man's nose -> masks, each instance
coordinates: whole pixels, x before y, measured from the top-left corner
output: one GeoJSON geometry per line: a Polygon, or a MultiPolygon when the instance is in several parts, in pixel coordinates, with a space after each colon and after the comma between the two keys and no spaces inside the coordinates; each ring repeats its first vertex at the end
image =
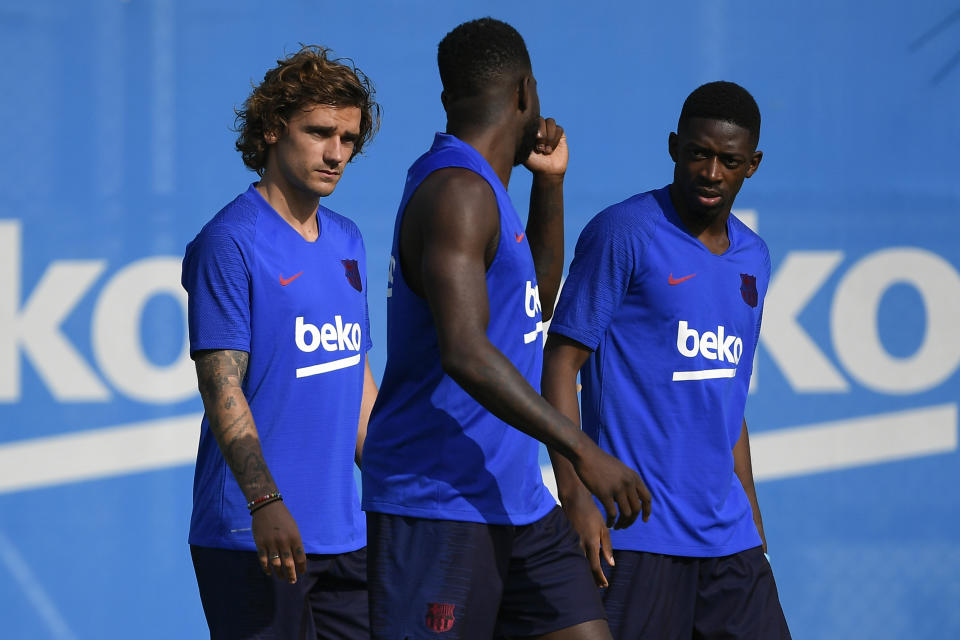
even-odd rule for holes
{"type": "Polygon", "coordinates": [[[722,169],[720,161],[718,157],[715,156],[708,159],[704,164],[702,168],[701,175],[708,180],[712,182],[717,182],[721,180],[722,176],[722,169]]]}
{"type": "Polygon", "coordinates": [[[344,145],[338,136],[332,136],[324,150],[324,161],[332,166],[337,166],[343,161],[345,153],[344,145]]]}

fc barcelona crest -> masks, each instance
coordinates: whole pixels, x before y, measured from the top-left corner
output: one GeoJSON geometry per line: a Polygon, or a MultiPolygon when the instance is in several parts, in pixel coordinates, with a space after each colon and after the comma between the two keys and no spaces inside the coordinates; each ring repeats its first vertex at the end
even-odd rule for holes
{"type": "Polygon", "coordinates": [[[362,282],[358,266],[357,260],[353,259],[345,259],[341,261],[345,269],[345,274],[351,286],[359,292],[362,292],[362,282]]]}
{"type": "Polygon", "coordinates": [[[455,621],[454,613],[455,609],[455,604],[439,603],[428,603],[428,609],[425,620],[426,626],[430,630],[436,632],[445,632],[451,629],[455,621]]]}
{"type": "Polygon", "coordinates": [[[750,307],[756,307],[758,303],[758,294],[756,286],[756,277],[748,274],[740,274],[741,282],[740,291],[743,299],[750,307]]]}

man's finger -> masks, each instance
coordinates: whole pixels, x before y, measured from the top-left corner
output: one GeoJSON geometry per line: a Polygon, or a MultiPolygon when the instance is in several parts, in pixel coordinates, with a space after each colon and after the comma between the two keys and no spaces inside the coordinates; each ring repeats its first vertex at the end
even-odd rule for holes
{"type": "Polygon", "coordinates": [[[268,555],[269,569],[278,576],[282,576],[282,562],[280,552],[277,550],[271,550],[268,555]]]}
{"type": "Polygon", "coordinates": [[[610,496],[605,496],[601,501],[605,511],[606,517],[606,527],[612,527],[616,521],[617,517],[617,511],[616,504],[610,496]]]}
{"type": "Polygon", "coordinates": [[[264,548],[258,548],[257,551],[258,559],[261,569],[266,575],[270,575],[270,567],[268,559],[268,551],[264,548]]]}
{"type": "Polygon", "coordinates": [[[563,128],[557,124],[553,118],[546,118],[546,129],[543,142],[552,149],[556,148],[564,132],[563,128]]]}
{"type": "Polygon", "coordinates": [[[541,117],[539,121],[538,130],[536,136],[536,145],[533,152],[536,153],[547,154],[553,149],[548,147],[548,128],[545,120],[541,117]]]}
{"type": "Polygon", "coordinates": [[[601,548],[604,558],[610,567],[615,566],[615,561],[612,552],[612,545],[608,528],[603,528],[601,531],[601,548]]]}
{"type": "Polygon", "coordinates": [[[295,584],[297,579],[296,574],[296,569],[292,551],[288,549],[282,552],[281,555],[282,569],[284,578],[291,584],[295,584]]]}
{"type": "Polygon", "coordinates": [[[620,494],[617,499],[617,503],[620,509],[620,514],[618,519],[614,528],[618,529],[627,528],[636,518],[639,514],[639,511],[634,511],[630,501],[626,494],[620,494]]]}
{"type": "Polygon", "coordinates": [[[603,573],[600,561],[600,540],[592,536],[588,543],[586,556],[588,560],[595,582],[598,587],[607,587],[606,579],[603,573]]]}
{"type": "Polygon", "coordinates": [[[648,522],[651,513],[652,499],[651,495],[645,486],[641,486],[639,491],[642,504],[643,522],[648,522]]]}
{"type": "Polygon", "coordinates": [[[307,567],[307,559],[304,551],[301,545],[297,544],[294,553],[294,560],[296,567],[297,574],[305,574],[307,567]]]}
{"type": "Polygon", "coordinates": [[[634,514],[634,521],[641,514],[642,508],[642,500],[638,492],[630,490],[627,493],[628,498],[630,501],[632,513],[634,514]]]}

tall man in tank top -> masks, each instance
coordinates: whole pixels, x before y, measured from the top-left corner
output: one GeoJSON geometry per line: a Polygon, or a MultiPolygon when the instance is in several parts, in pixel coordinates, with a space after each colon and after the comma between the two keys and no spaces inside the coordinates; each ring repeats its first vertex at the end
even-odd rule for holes
{"type": "Polygon", "coordinates": [[[363,507],[368,513],[368,535],[371,630],[375,638],[483,638],[493,637],[610,638],[603,612],[575,534],[543,484],[537,458],[539,439],[565,455],[581,480],[606,508],[608,525],[624,528],[650,509],[649,494],[636,473],[602,451],[567,418],[539,397],[543,320],[550,317],[562,270],[563,224],[562,186],[567,164],[567,148],[561,127],[540,117],[539,99],[525,43],[512,27],[490,18],[458,25],[439,45],[438,58],[448,127],[409,170],[395,228],[388,289],[388,359],[364,448],[363,507]],[[520,163],[533,173],[528,222],[523,227],[506,191],[512,168],[520,163]]]}

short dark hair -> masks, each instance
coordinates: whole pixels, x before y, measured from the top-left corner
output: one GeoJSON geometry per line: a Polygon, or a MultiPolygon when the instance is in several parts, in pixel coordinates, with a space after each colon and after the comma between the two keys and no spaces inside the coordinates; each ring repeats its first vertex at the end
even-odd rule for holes
{"type": "Polygon", "coordinates": [[[748,91],[736,83],[724,81],[716,81],[702,85],[693,91],[684,102],[677,125],[678,133],[691,118],[705,118],[733,123],[747,130],[750,134],[754,147],[759,141],[761,117],[757,103],[748,91]]]}
{"type": "Polygon", "coordinates": [[[448,33],[438,45],[438,65],[444,92],[449,99],[456,99],[479,95],[492,80],[507,73],[522,73],[530,70],[530,58],[522,37],[511,25],[495,19],[486,17],[461,24],[448,33]]]}
{"type": "Polygon", "coordinates": [[[298,52],[278,61],[276,66],[267,71],[262,82],[255,86],[241,109],[236,111],[237,150],[241,153],[245,165],[262,176],[266,165],[268,146],[264,138],[265,133],[282,131],[291,116],[300,109],[312,105],[326,105],[334,107],[357,107],[361,110],[360,135],[354,146],[352,158],[359,154],[373,136],[380,124],[380,107],[374,99],[374,89],[369,79],[348,59],[332,59],[328,57],[330,50],[319,46],[302,46],[298,52]]]}

